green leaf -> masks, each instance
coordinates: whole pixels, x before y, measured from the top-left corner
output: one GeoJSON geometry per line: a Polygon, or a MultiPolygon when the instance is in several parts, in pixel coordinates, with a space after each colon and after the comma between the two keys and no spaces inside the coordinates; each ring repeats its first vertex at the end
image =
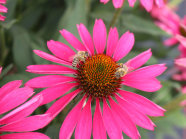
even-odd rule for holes
{"type": "MultiPolygon", "coordinates": [[[[85,1],[87,0],[68,0],[67,4],[68,4],[67,10],[66,10],[59,23],[59,30],[61,30],[63,28],[67,29],[69,31],[75,35],[76,36],[78,36],[78,33],[76,28],[76,24],[83,23],[86,25],[87,23],[87,9],[86,5],[87,6],[85,1]]],[[[64,42],[64,40],[60,34],[59,37],[58,41],[64,42]]],[[[59,35],[59,32],[58,33],[59,35]]]]}
{"type": "Polygon", "coordinates": [[[11,30],[13,34],[14,39],[13,46],[13,54],[14,60],[18,69],[18,71],[25,71],[26,67],[27,66],[33,64],[32,53],[33,53],[31,47],[30,48],[30,43],[31,43],[29,35],[25,29],[17,25],[15,25],[11,30]]]}
{"type": "Polygon", "coordinates": [[[130,14],[126,14],[122,15],[122,22],[123,26],[133,32],[144,33],[149,34],[154,36],[165,35],[167,34],[164,32],[158,27],[152,22],[154,21],[149,21],[146,19],[141,18],[137,16],[130,14]]]}

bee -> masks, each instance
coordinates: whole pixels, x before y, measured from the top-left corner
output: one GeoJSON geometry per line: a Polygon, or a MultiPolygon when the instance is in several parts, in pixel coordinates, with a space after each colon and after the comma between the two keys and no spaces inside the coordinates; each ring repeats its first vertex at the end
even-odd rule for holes
{"type": "Polygon", "coordinates": [[[128,67],[124,64],[123,63],[119,63],[118,66],[120,66],[116,69],[115,76],[118,80],[121,76],[122,77],[126,75],[128,71],[128,67]]]}
{"type": "Polygon", "coordinates": [[[87,61],[86,60],[89,56],[88,52],[84,51],[78,51],[78,53],[74,56],[72,64],[73,67],[77,67],[77,65],[82,61],[83,62],[87,61]]]}

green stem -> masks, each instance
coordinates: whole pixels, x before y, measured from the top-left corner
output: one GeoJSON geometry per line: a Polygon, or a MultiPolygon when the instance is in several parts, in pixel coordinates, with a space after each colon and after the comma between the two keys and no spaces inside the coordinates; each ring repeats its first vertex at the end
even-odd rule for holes
{"type": "Polygon", "coordinates": [[[109,25],[109,28],[115,25],[117,21],[117,20],[121,14],[122,13],[123,5],[122,7],[117,9],[114,14],[112,19],[109,25]]]}

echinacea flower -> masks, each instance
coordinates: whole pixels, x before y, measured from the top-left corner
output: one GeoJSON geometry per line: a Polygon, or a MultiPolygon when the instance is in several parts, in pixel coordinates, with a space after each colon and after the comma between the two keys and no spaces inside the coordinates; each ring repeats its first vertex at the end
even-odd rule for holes
{"type": "MultiPolygon", "coordinates": [[[[34,97],[25,103],[24,102],[34,93],[32,89],[28,87],[24,87],[20,88],[22,81],[18,80],[14,81],[12,81],[6,84],[0,88],[0,115],[3,116],[0,120],[0,139],[26,139],[24,138],[31,139],[48,139],[50,138],[45,135],[40,133],[34,132],[28,132],[31,131],[37,130],[45,126],[47,121],[50,119],[49,114],[44,114],[40,115],[28,116],[39,106],[43,99],[41,95],[39,95],[36,97],[34,97]],[[18,133],[4,134],[6,132],[21,132],[23,133],[18,133]],[[8,111],[13,110],[10,112],[8,111]],[[6,115],[2,115],[5,114],[6,112],[6,115]]],[[[2,69],[0,66],[0,73],[2,69]]]]}
{"type": "Polygon", "coordinates": [[[174,45],[175,44],[179,43],[185,47],[186,47],[186,16],[182,19],[171,9],[167,6],[165,6],[162,8],[154,7],[151,12],[152,17],[156,18],[155,19],[155,22],[160,28],[166,32],[171,35],[171,38],[167,39],[164,43],[165,45],[170,46],[174,45]]]}
{"type": "Polygon", "coordinates": [[[7,13],[7,11],[8,9],[4,6],[1,4],[6,4],[6,0],[0,0],[0,21],[4,21],[5,20],[5,16],[1,15],[1,13],[7,13]]]}
{"type": "Polygon", "coordinates": [[[166,68],[164,64],[160,64],[148,66],[138,69],[141,66],[148,61],[152,54],[150,49],[144,52],[123,64],[118,62],[130,52],[134,44],[134,35],[128,31],[119,38],[117,28],[111,28],[107,39],[107,34],[105,25],[101,19],[95,21],[95,24],[93,30],[93,40],[91,35],[83,24],[77,25],[77,28],[82,41],[81,42],[71,33],[64,29],[60,31],[61,35],[65,38],[68,43],[74,47],[76,51],[74,51],[64,43],[52,40],[47,43],[49,49],[54,55],[49,54],[38,50],[33,50],[37,55],[47,60],[54,62],[59,64],[41,65],[31,65],[27,67],[27,71],[38,74],[56,74],[54,75],[48,75],[34,78],[28,81],[25,85],[34,88],[47,88],[38,94],[43,96],[42,106],[58,98],[59,98],[46,112],[46,114],[50,113],[53,118],[62,111],[65,106],[77,96],[82,97],[78,104],[69,112],[60,129],[60,139],[69,139],[75,128],[75,139],[90,139],[92,133],[94,139],[107,139],[106,132],[111,139],[117,139],[122,138],[122,131],[131,138],[136,139],[140,137],[140,135],[135,125],[137,125],[150,130],[153,130],[155,125],[146,115],[153,116],[163,116],[165,110],[159,106],[142,96],[131,92],[122,90],[121,86],[129,86],[144,91],[151,92],[159,90],[161,87],[161,83],[155,78],[164,72],[166,68]],[[92,117],[91,106],[94,101],[96,104],[93,120],[92,117]],[[70,93],[66,93],[73,88],[77,89],[70,93]],[[71,74],[71,77],[64,75],[66,74],[71,74]],[[103,108],[99,105],[103,103],[103,108]],[[106,51],[105,49],[106,43],[107,44],[106,51]]]}
{"type": "MultiPolygon", "coordinates": [[[[164,0],[140,0],[141,5],[145,8],[148,12],[152,10],[154,4],[158,6],[159,7],[163,7],[164,5],[164,0]]],[[[124,0],[112,0],[113,4],[115,8],[121,8],[124,2],[124,0]]],[[[132,7],[133,7],[136,1],[137,0],[128,0],[129,6],[132,7]]],[[[101,0],[99,1],[105,4],[110,1],[108,0],[101,0]]]]}

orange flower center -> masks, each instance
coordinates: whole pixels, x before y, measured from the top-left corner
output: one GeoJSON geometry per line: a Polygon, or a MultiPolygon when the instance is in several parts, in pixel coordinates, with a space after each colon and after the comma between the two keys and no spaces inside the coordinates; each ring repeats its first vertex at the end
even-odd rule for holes
{"type": "Polygon", "coordinates": [[[81,62],[78,67],[77,70],[77,74],[76,78],[78,83],[79,83],[79,87],[83,90],[83,92],[90,96],[94,98],[101,98],[111,96],[115,93],[120,86],[121,82],[121,80],[120,78],[116,78],[115,74],[118,67],[119,67],[117,63],[110,57],[103,54],[98,54],[91,57],[88,57],[85,62],[81,62]]]}

